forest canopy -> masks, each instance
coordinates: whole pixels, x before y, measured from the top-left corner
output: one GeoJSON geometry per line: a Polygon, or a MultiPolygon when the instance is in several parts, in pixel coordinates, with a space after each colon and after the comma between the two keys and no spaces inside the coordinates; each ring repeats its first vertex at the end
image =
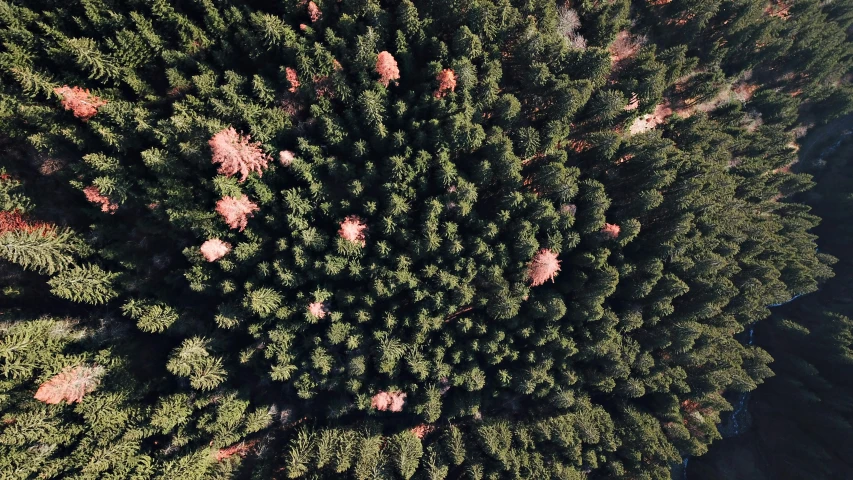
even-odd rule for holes
{"type": "Polygon", "coordinates": [[[0,0],[0,208],[0,298],[6,307],[0,314],[0,471],[10,478],[147,479],[268,478],[561,478],[669,478],[669,467],[717,440],[720,414],[731,409],[726,393],[752,390],[771,374],[769,353],[735,338],[745,327],[769,316],[768,306],[811,291],[830,276],[834,258],[815,250],[817,217],[790,197],[812,187],[811,176],[797,171],[797,139],[807,127],[853,111],[849,3],[807,0],[767,5],[761,0],[547,1],[543,0],[307,1],[155,0],[0,0]]]}

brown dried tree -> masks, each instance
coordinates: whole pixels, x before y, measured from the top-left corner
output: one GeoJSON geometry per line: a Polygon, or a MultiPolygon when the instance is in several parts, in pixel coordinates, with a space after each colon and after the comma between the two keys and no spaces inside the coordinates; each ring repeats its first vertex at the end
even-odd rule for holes
{"type": "Polygon", "coordinates": [[[376,70],[380,75],[380,82],[387,87],[391,81],[399,80],[400,74],[397,63],[393,56],[387,51],[379,52],[377,59],[376,70]]]}
{"type": "Polygon", "coordinates": [[[236,198],[227,196],[218,201],[216,207],[216,212],[222,216],[231,229],[235,229],[244,230],[247,225],[247,218],[252,215],[259,209],[257,205],[249,200],[244,193],[240,198],[236,198]]]}
{"type": "Polygon", "coordinates": [[[103,368],[98,366],[88,367],[90,366],[67,366],[59,373],[41,385],[33,397],[38,400],[50,404],[57,404],[63,401],[70,403],[79,403],[85,395],[96,389],[104,372],[103,368]]]}
{"type": "Polygon", "coordinates": [[[54,92],[62,97],[61,103],[66,110],[71,110],[74,116],[86,122],[95,115],[100,107],[108,103],[107,102],[91,94],[89,90],[78,87],[71,87],[65,86],[54,88],[54,92]]]}
{"type": "Polygon", "coordinates": [[[560,265],[561,261],[558,259],[558,255],[549,249],[540,249],[529,265],[528,270],[528,275],[533,287],[544,284],[548,280],[553,280],[561,268],[560,265]]]}
{"type": "Polygon", "coordinates": [[[246,180],[250,172],[255,172],[261,177],[263,169],[267,167],[270,158],[260,149],[260,143],[250,141],[250,136],[240,135],[232,126],[219,132],[210,139],[209,144],[213,152],[212,162],[219,165],[218,173],[229,176],[240,173],[240,183],[246,180]]]}

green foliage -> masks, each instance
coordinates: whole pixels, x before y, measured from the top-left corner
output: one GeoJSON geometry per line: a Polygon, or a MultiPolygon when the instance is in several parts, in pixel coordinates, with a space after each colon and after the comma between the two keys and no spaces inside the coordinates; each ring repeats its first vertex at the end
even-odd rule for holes
{"type": "Polygon", "coordinates": [[[592,115],[597,118],[605,122],[608,122],[616,118],[623,110],[627,103],[623,95],[619,91],[601,90],[592,101],[590,106],[592,115]]]}
{"type": "Polygon", "coordinates": [[[97,350],[100,345],[92,342],[94,332],[71,320],[8,318],[0,326],[0,383],[3,393],[0,397],[0,415],[4,419],[0,431],[0,468],[8,478],[27,479],[43,474],[59,477],[102,478],[153,478],[155,473],[151,456],[142,452],[140,442],[151,434],[147,433],[145,412],[133,403],[132,377],[128,377],[121,361],[108,350],[97,350]],[[108,369],[108,378],[124,378],[125,382],[110,382],[85,395],[83,402],[74,407],[62,405],[47,406],[32,398],[38,383],[69,365],[77,365],[92,359],[108,369]],[[81,354],[83,346],[89,351],[81,354]]]}
{"type": "Polygon", "coordinates": [[[452,478],[663,478],[679,456],[700,454],[717,435],[715,424],[728,405],[720,392],[751,389],[768,377],[768,354],[737,342],[733,335],[768,315],[767,306],[813,290],[829,275],[831,259],[815,254],[812,230],[818,219],[790,197],[810,187],[809,176],[786,171],[795,156],[789,147],[802,103],[835,97],[829,86],[851,59],[847,48],[817,33],[830,19],[814,6],[798,7],[815,25],[795,20],[796,28],[767,19],[758,0],[736,6],[584,1],[575,6],[586,47],[561,35],[555,3],[542,0],[261,3],[72,0],[57,2],[0,2],[0,123],[11,142],[74,161],[47,183],[62,201],[35,210],[5,178],[0,197],[6,206],[65,221],[81,235],[74,242],[65,229],[13,229],[0,234],[0,255],[21,267],[54,275],[46,284],[60,300],[99,305],[118,298],[125,320],[98,308],[99,333],[67,344],[70,358],[110,363],[101,389],[65,411],[35,404],[30,391],[56,371],[15,352],[52,337],[48,330],[16,331],[1,351],[14,392],[4,399],[3,463],[24,478],[452,478]],[[275,160],[241,182],[216,171],[208,141],[228,126],[251,136],[275,160]],[[750,68],[762,82],[753,99],[667,119],[653,131],[632,135],[632,122],[663,104],[685,109],[714,98],[750,68]],[[71,114],[53,89],[64,85],[89,89],[107,102],[85,121],[71,114]],[[802,96],[777,86],[791,69],[783,55],[817,55],[809,64],[819,81],[796,77],[802,96]],[[607,48],[626,29],[655,40],[612,62],[607,48]],[[542,250],[552,255],[553,281],[532,286],[531,261],[542,250]],[[400,72],[399,81],[383,84],[376,66],[380,51],[392,55],[400,72]],[[232,246],[228,254],[211,262],[198,248],[212,238],[232,246]],[[436,96],[440,71],[454,70],[456,88],[436,96]],[[220,204],[220,199],[246,197],[258,211],[220,204]],[[119,329],[130,318],[138,328],[119,329]]]}
{"type": "Polygon", "coordinates": [[[178,320],[178,315],[176,311],[167,305],[159,303],[150,303],[131,300],[122,306],[122,311],[131,318],[137,320],[137,326],[141,331],[154,333],[162,332],[178,320]]]}
{"type": "Polygon", "coordinates": [[[404,431],[391,438],[388,447],[394,459],[395,468],[400,476],[404,479],[409,480],[417,471],[419,466],[419,462],[423,454],[423,448],[420,440],[411,431],[404,431]]]}
{"type": "Polygon", "coordinates": [[[51,278],[47,283],[51,288],[51,293],[61,298],[75,302],[86,303],[95,305],[105,303],[118,295],[117,291],[113,287],[113,281],[118,274],[106,272],[96,265],[90,264],[85,264],[64,271],[51,278]]]}
{"type": "Polygon", "coordinates": [[[226,373],[223,367],[221,358],[212,356],[208,351],[208,341],[198,337],[192,337],[184,341],[181,346],[174,351],[166,365],[167,369],[173,374],[183,377],[189,377],[192,388],[203,390],[212,390],[225,380],[226,373]]]}
{"type": "Polygon", "coordinates": [[[30,230],[24,229],[8,231],[0,234],[0,258],[4,259],[19,265],[23,268],[45,274],[53,274],[66,270],[73,262],[72,254],[77,250],[72,242],[72,232],[65,230],[59,230],[46,226],[42,226],[30,230]]]}
{"type": "MultiPolygon", "coordinates": [[[[849,226],[851,211],[849,207],[853,164],[850,160],[851,142],[834,136],[802,159],[815,175],[815,193],[807,198],[811,211],[825,219],[816,229],[821,255],[836,255],[835,277],[829,280],[817,291],[775,308],[770,321],[757,325],[752,333],[754,342],[775,358],[772,367],[774,376],[749,397],[749,408],[723,420],[720,431],[731,432],[735,420],[740,430],[750,428],[751,443],[732,446],[747,450],[753,442],[768,446],[770,453],[761,464],[761,474],[770,477],[797,477],[828,478],[851,475],[853,468],[841,452],[853,439],[850,376],[853,372],[853,323],[850,319],[853,309],[847,300],[851,292],[851,257],[848,246],[853,236],[849,226]]],[[[708,454],[696,463],[696,478],[710,478],[731,461],[713,444],[708,454]]],[[[824,135],[849,126],[849,119],[841,119],[808,135],[803,145],[812,145],[824,135]]],[[[722,446],[742,439],[723,439],[722,446]]]]}
{"type": "Polygon", "coordinates": [[[6,173],[5,169],[0,168],[0,211],[12,211],[26,212],[32,208],[31,201],[22,193],[22,183],[14,179],[6,173]]]}

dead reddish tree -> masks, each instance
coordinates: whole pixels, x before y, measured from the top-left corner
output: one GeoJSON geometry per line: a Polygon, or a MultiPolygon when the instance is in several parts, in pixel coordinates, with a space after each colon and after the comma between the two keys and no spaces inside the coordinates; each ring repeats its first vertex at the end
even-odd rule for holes
{"type": "Polygon", "coordinates": [[[437,98],[444,97],[447,93],[455,91],[457,80],[455,73],[452,69],[444,69],[438,74],[437,79],[439,82],[439,87],[433,95],[437,98]]]}
{"type": "Polygon", "coordinates": [[[240,198],[236,198],[227,196],[218,201],[216,207],[216,212],[222,216],[230,228],[243,231],[247,225],[247,217],[253,216],[254,212],[259,210],[257,204],[251,202],[244,193],[240,198]]]}
{"type": "Polygon", "coordinates": [[[364,230],[368,227],[358,216],[352,215],[347,217],[340,225],[339,233],[340,237],[353,243],[360,244],[363,248],[366,244],[365,239],[365,234],[364,230]]]}
{"type": "Polygon", "coordinates": [[[407,395],[405,392],[396,391],[388,392],[380,391],[372,397],[371,403],[371,407],[377,410],[382,411],[401,412],[407,395]]]}
{"type": "Polygon", "coordinates": [[[561,261],[558,259],[558,255],[549,249],[540,249],[529,264],[528,271],[528,276],[533,286],[538,286],[543,284],[549,280],[553,280],[561,268],[560,265],[561,261]]]}
{"type": "Polygon", "coordinates": [[[322,18],[322,13],[317,5],[313,1],[309,1],[307,6],[309,15],[312,22],[316,22],[322,18]]]}
{"type": "Polygon", "coordinates": [[[85,395],[95,390],[104,372],[104,368],[97,366],[93,367],[83,366],[69,366],[40,386],[33,398],[48,404],[57,404],[63,401],[70,403],[79,403],[85,395]]]}
{"type": "Polygon", "coordinates": [[[379,52],[377,59],[376,70],[379,74],[381,78],[380,81],[383,85],[387,87],[391,81],[395,81],[400,78],[400,74],[397,63],[393,56],[387,51],[379,52]]]}
{"type": "Polygon", "coordinates": [[[65,110],[71,110],[74,116],[86,122],[95,115],[100,107],[108,103],[107,102],[91,94],[89,90],[78,87],[71,87],[65,86],[54,88],[54,92],[63,98],[61,102],[65,110]]]}
{"type": "Polygon", "coordinates": [[[319,319],[325,318],[329,312],[328,308],[324,302],[313,302],[309,305],[308,310],[310,314],[319,319]]]}
{"type": "Polygon", "coordinates": [[[201,245],[200,250],[201,253],[208,262],[213,262],[223,257],[231,251],[231,245],[217,238],[207,240],[201,245]]]}
{"type": "Polygon", "coordinates": [[[604,227],[601,230],[602,233],[609,238],[614,239],[618,238],[621,230],[620,226],[616,224],[605,223],[604,227]]]}
{"type": "Polygon", "coordinates": [[[279,160],[282,166],[290,166],[295,158],[295,154],[291,151],[287,150],[279,151],[279,160]]]}
{"type": "Polygon", "coordinates": [[[239,173],[241,177],[240,182],[245,181],[249,174],[254,171],[261,177],[264,168],[266,168],[270,159],[260,148],[260,143],[250,141],[251,137],[248,135],[244,136],[238,133],[232,126],[219,132],[208,141],[213,153],[212,163],[220,165],[217,172],[229,177],[239,173]]]}
{"type": "Polygon", "coordinates": [[[435,430],[435,426],[425,424],[420,424],[410,430],[417,438],[422,439],[428,434],[435,430]]]}

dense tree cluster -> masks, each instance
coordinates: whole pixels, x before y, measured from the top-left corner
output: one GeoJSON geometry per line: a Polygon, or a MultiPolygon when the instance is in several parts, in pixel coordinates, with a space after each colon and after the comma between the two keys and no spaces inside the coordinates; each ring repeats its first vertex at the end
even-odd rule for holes
{"type": "Polygon", "coordinates": [[[18,158],[0,178],[2,210],[25,216],[0,231],[3,270],[25,269],[8,295],[20,308],[0,321],[0,467],[14,478],[668,478],[669,464],[703,452],[715,437],[726,390],[751,390],[770,374],[768,353],[739,343],[734,335],[769,314],[766,306],[812,290],[830,274],[831,257],[815,253],[812,229],[819,219],[788,197],[811,187],[810,177],[787,168],[796,160],[793,132],[803,112],[831,103],[830,118],[853,107],[843,76],[851,64],[846,7],[809,1],[790,7],[790,17],[765,14],[758,0],[645,2],[632,6],[625,0],[564,5],[542,0],[285,2],[94,0],[0,0],[0,128],[18,158]],[[749,81],[759,85],[750,98],[715,100],[749,81]],[[31,304],[46,288],[62,301],[31,304]]]}

